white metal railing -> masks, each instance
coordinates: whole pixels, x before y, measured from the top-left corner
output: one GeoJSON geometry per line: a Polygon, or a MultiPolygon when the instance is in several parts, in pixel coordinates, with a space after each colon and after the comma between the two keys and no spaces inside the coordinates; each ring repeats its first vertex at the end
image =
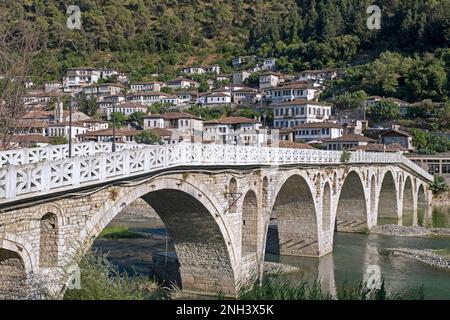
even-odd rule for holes
{"type": "MultiPolygon", "coordinates": [[[[69,147],[68,143],[63,145],[50,145],[45,147],[13,149],[4,151],[0,151],[0,168],[9,165],[21,165],[49,160],[56,160],[68,158],[69,154],[69,147]]],[[[103,153],[108,153],[112,152],[112,143],[106,143],[88,142],[86,143],[72,144],[72,155],[74,156],[83,157],[103,153]]],[[[134,144],[116,144],[116,151],[121,151],[127,149],[131,149],[142,148],[142,145],[134,144]]]]}
{"type": "MultiPolygon", "coordinates": [[[[196,167],[212,165],[217,166],[269,165],[273,166],[291,164],[341,164],[341,151],[308,150],[211,144],[194,144],[182,142],[177,144],[157,146],[141,146],[135,149],[123,149],[114,153],[108,153],[106,145],[100,145],[92,150],[78,153],[77,157],[58,159],[55,155],[43,161],[19,165],[11,165],[0,167],[0,204],[31,197],[50,194],[135,176],[183,165],[196,167]]],[[[367,153],[363,151],[358,151],[351,154],[350,163],[391,163],[405,166],[427,180],[432,181],[432,177],[424,170],[400,154],[386,153],[367,153]]]]}

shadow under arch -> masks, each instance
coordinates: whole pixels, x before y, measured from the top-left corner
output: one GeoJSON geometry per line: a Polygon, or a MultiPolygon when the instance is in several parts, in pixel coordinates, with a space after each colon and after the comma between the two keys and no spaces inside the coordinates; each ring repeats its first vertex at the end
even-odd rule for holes
{"type": "Polygon", "coordinates": [[[339,196],[336,214],[335,225],[335,230],[338,232],[362,232],[367,230],[369,226],[368,223],[368,213],[364,188],[360,177],[357,172],[351,171],[346,177],[339,196]]]}
{"type": "Polygon", "coordinates": [[[424,187],[421,183],[418,188],[417,195],[417,213],[418,221],[417,221],[419,226],[426,226],[429,222],[427,219],[428,204],[427,199],[426,192],[424,187]]]}
{"type": "Polygon", "coordinates": [[[236,280],[234,272],[236,265],[232,242],[227,229],[218,209],[217,202],[213,203],[203,190],[187,182],[174,178],[160,178],[153,181],[136,187],[116,201],[111,207],[105,206],[87,224],[87,230],[82,233],[80,239],[87,239],[91,243],[118,213],[136,199],[141,198],[151,206],[161,219],[174,243],[175,249],[179,262],[182,291],[216,295],[219,291],[227,296],[236,296],[236,280]]]}
{"type": "Polygon", "coordinates": [[[26,299],[28,295],[29,290],[27,282],[27,274],[24,260],[22,258],[17,252],[3,248],[0,248],[0,300],[11,300],[26,299]]]}
{"type": "Polygon", "coordinates": [[[384,221],[389,222],[397,222],[400,217],[398,215],[399,209],[398,211],[397,188],[393,173],[388,170],[384,175],[381,185],[378,202],[377,221],[377,225],[383,224],[384,221]]]}
{"type": "Polygon", "coordinates": [[[318,234],[318,230],[315,201],[314,201],[310,187],[306,181],[302,176],[295,174],[286,179],[279,190],[276,197],[272,208],[271,221],[267,229],[266,240],[266,252],[281,255],[306,256],[319,256],[318,234]]]}
{"type": "Polygon", "coordinates": [[[404,182],[403,193],[403,200],[402,205],[403,209],[402,216],[402,225],[410,226],[415,224],[414,209],[414,190],[411,177],[407,176],[404,182]]]}

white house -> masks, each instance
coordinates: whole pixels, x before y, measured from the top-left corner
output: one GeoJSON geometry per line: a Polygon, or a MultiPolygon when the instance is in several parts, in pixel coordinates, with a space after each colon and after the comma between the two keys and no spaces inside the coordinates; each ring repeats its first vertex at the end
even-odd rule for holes
{"type": "Polygon", "coordinates": [[[94,84],[82,87],[82,92],[87,95],[94,95],[97,97],[101,97],[115,95],[119,94],[126,88],[122,85],[118,84],[107,83],[103,83],[105,84],[94,84]]]}
{"type": "Polygon", "coordinates": [[[232,100],[231,94],[228,92],[213,92],[203,96],[204,105],[205,104],[213,105],[222,104],[230,104],[232,100]]]}
{"type": "Polygon", "coordinates": [[[280,83],[284,82],[284,78],[281,74],[272,72],[268,72],[268,73],[261,74],[259,78],[259,87],[261,90],[269,88],[277,87],[280,83]]]}
{"type": "Polygon", "coordinates": [[[362,135],[356,135],[352,134],[350,135],[344,135],[338,138],[331,139],[327,140],[323,140],[324,147],[328,150],[342,150],[355,148],[361,146],[365,146],[370,143],[375,143],[376,141],[362,135]]]}
{"type": "Polygon", "coordinates": [[[195,88],[199,87],[199,83],[196,81],[189,79],[181,77],[179,77],[179,78],[168,81],[167,82],[167,87],[174,89],[185,89],[193,87],[195,88]]]}
{"type": "Polygon", "coordinates": [[[190,114],[182,112],[169,112],[164,114],[158,114],[146,116],[144,119],[144,129],[160,128],[172,130],[178,130],[179,135],[188,134],[193,134],[196,132],[200,133],[203,128],[203,120],[190,114]]]}
{"type": "Polygon", "coordinates": [[[271,101],[276,103],[284,101],[290,101],[296,99],[302,99],[311,100],[315,99],[320,90],[307,83],[303,82],[295,82],[293,83],[285,84],[281,86],[277,87],[271,88],[264,90],[267,99],[271,101]]]}
{"type": "Polygon", "coordinates": [[[103,69],[101,70],[100,71],[100,77],[103,79],[108,79],[114,76],[118,79],[116,80],[123,83],[128,82],[128,78],[127,74],[118,71],[114,69],[103,69]]]}
{"type": "Polygon", "coordinates": [[[44,89],[45,93],[55,92],[59,92],[62,88],[62,83],[58,81],[52,81],[44,83],[44,89]]]}
{"type": "Polygon", "coordinates": [[[226,117],[215,120],[205,121],[203,124],[203,138],[205,142],[212,142],[228,144],[243,144],[260,145],[264,143],[267,137],[266,132],[260,132],[262,125],[259,121],[243,117],[226,117]]]}
{"type": "Polygon", "coordinates": [[[111,107],[114,105],[125,101],[125,95],[121,94],[117,94],[117,95],[106,96],[102,99],[99,101],[97,101],[97,106],[100,112],[104,114],[106,114],[106,112],[107,108],[111,107]]]}
{"type": "Polygon", "coordinates": [[[233,73],[233,84],[240,84],[244,83],[244,82],[251,74],[250,72],[244,71],[241,71],[233,73]]]}
{"type": "Polygon", "coordinates": [[[82,87],[93,84],[97,83],[101,76],[100,71],[94,68],[88,67],[83,67],[79,68],[72,68],[67,70],[66,75],[63,79],[63,83],[64,91],[69,92],[79,91],[82,87]]]}
{"type": "Polygon", "coordinates": [[[205,70],[205,68],[197,66],[191,66],[183,68],[182,72],[186,74],[197,74],[199,75],[204,74],[208,71],[205,70]]]}
{"type": "Polygon", "coordinates": [[[268,59],[264,59],[262,67],[265,70],[275,70],[276,68],[276,59],[274,58],[266,58],[268,59]]]}
{"type": "Polygon", "coordinates": [[[161,88],[165,85],[163,83],[159,82],[139,82],[135,83],[130,84],[130,93],[145,92],[160,92],[161,88]]]}
{"type": "Polygon", "coordinates": [[[274,119],[274,128],[292,128],[305,123],[318,122],[322,122],[329,119],[331,115],[331,106],[321,103],[304,99],[296,99],[291,101],[272,104],[274,119]]]}
{"type": "Polygon", "coordinates": [[[182,100],[176,95],[169,95],[162,97],[160,102],[163,103],[167,104],[171,104],[177,106],[182,104],[182,100]]]}
{"type": "Polygon", "coordinates": [[[139,93],[134,93],[126,95],[125,98],[126,101],[129,102],[139,103],[147,106],[152,105],[152,104],[161,102],[163,98],[170,97],[170,95],[162,92],[141,92],[139,93]]]}
{"type": "Polygon", "coordinates": [[[221,71],[221,67],[219,65],[215,64],[216,65],[205,66],[204,68],[207,73],[214,73],[218,75],[219,75],[221,71]]]}
{"type": "Polygon", "coordinates": [[[128,116],[136,112],[142,112],[147,113],[147,106],[144,105],[139,103],[127,102],[126,102],[115,105],[115,107],[108,107],[107,110],[107,119],[111,121],[111,115],[115,110],[115,112],[125,114],[123,115],[128,116]]]}
{"type": "Polygon", "coordinates": [[[318,82],[322,82],[325,80],[332,80],[337,78],[338,74],[338,70],[334,69],[325,69],[321,70],[305,70],[301,72],[300,73],[297,79],[301,81],[310,81],[310,80],[318,82]]]}
{"type": "Polygon", "coordinates": [[[257,97],[260,96],[257,91],[257,90],[250,88],[244,88],[242,89],[236,90],[232,92],[233,102],[234,103],[239,105],[246,104],[250,104],[254,103],[257,97]]]}
{"type": "Polygon", "coordinates": [[[48,136],[51,137],[69,137],[71,130],[71,139],[74,140],[77,138],[77,135],[82,134],[88,132],[88,128],[82,123],[78,122],[72,122],[72,128],[70,131],[70,126],[68,122],[64,122],[62,123],[57,123],[48,125],[48,130],[47,128],[48,136]]]}
{"type": "Polygon", "coordinates": [[[344,131],[343,127],[335,123],[329,122],[317,122],[313,123],[305,123],[295,127],[294,130],[294,136],[296,141],[303,141],[307,142],[312,141],[321,141],[324,139],[333,139],[338,138],[342,136],[344,131]]]}

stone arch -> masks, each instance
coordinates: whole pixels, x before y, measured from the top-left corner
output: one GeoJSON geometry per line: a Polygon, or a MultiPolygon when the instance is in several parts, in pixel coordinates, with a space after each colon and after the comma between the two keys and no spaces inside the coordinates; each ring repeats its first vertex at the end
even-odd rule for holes
{"type": "Polygon", "coordinates": [[[58,232],[59,234],[58,220],[56,215],[48,211],[40,220],[40,224],[39,261],[39,267],[56,267],[58,264],[58,232]]]}
{"type": "Polygon", "coordinates": [[[420,182],[417,191],[417,208],[418,224],[421,226],[425,226],[427,223],[426,219],[427,215],[428,206],[426,190],[423,184],[421,183],[420,182]]]}
{"type": "Polygon", "coordinates": [[[397,185],[395,181],[394,174],[389,170],[385,172],[381,185],[378,202],[378,209],[377,214],[378,220],[378,224],[380,224],[380,218],[384,218],[399,220],[399,210],[397,185]]]}
{"type": "Polygon", "coordinates": [[[323,189],[322,211],[323,212],[322,217],[322,230],[327,232],[330,228],[331,222],[331,200],[332,194],[331,190],[330,183],[326,182],[323,189]]]}
{"type": "Polygon", "coordinates": [[[251,254],[255,254],[257,250],[257,236],[258,214],[258,204],[257,197],[254,191],[249,190],[245,196],[243,201],[242,210],[242,232],[241,243],[242,257],[251,254]]]}
{"type": "MultiPolygon", "coordinates": [[[[318,233],[318,227],[316,211],[316,204],[313,197],[312,189],[305,178],[297,174],[293,174],[283,181],[277,193],[272,208],[272,214],[276,219],[276,225],[272,239],[275,243],[268,247],[275,247],[275,254],[278,252],[283,255],[308,256],[319,256],[318,233]]],[[[267,239],[271,242],[270,232],[269,229],[267,239]]]]}
{"type": "Polygon", "coordinates": [[[228,196],[228,200],[229,212],[236,212],[237,210],[236,201],[237,199],[236,194],[237,196],[238,186],[237,181],[235,178],[231,178],[229,183],[228,186],[228,192],[229,192],[228,196]]]}
{"type": "MultiPolygon", "coordinates": [[[[185,180],[168,177],[162,177],[130,189],[115,201],[102,207],[87,224],[86,230],[82,232],[80,238],[88,240],[89,245],[122,209],[138,198],[144,199],[158,214],[165,225],[174,243],[180,266],[181,284],[183,290],[215,294],[219,291],[228,296],[236,296],[236,284],[239,280],[234,273],[238,265],[235,253],[235,244],[229,233],[227,226],[221,213],[224,209],[217,200],[209,191],[206,185],[195,185],[185,180]]],[[[85,246],[86,251],[89,246],[85,246]]]]}
{"type": "Polygon", "coordinates": [[[344,182],[339,195],[335,223],[335,230],[339,232],[361,232],[370,227],[368,223],[368,214],[366,198],[362,179],[356,171],[350,171],[345,178],[344,182]]]}
{"type": "Polygon", "coordinates": [[[402,215],[403,225],[413,225],[414,223],[414,215],[415,199],[414,190],[411,177],[407,176],[404,181],[404,183],[402,189],[403,189],[402,196],[403,199],[402,204],[403,210],[402,215]]]}
{"type": "Polygon", "coordinates": [[[373,174],[370,180],[370,211],[373,215],[374,214],[376,206],[376,197],[376,176],[374,175],[373,174]]]}
{"type": "Polygon", "coordinates": [[[0,248],[0,300],[7,299],[11,299],[15,300],[20,299],[26,299],[28,295],[28,290],[26,266],[24,261],[19,253],[8,249],[0,248]]]}

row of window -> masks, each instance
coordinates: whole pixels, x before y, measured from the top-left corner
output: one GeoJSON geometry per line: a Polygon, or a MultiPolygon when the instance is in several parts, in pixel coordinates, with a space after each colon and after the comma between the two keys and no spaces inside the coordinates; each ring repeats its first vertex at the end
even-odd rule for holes
{"type": "Polygon", "coordinates": [[[314,107],[293,107],[291,108],[275,108],[275,116],[294,115],[304,115],[305,113],[305,108],[309,109],[308,110],[308,115],[316,115],[320,116],[321,114],[325,116],[329,116],[331,114],[331,110],[330,108],[314,107]]]}
{"type": "Polygon", "coordinates": [[[304,96],[305,93],[303,89],[298,90],[292,89],[288,89],[290,90],[282,90],[272,91],[272,94],[274,97],[289,96],[293,95],[298,96],[304,96]]]}
{"type": "Polygon", "coordinates": [[[324,128],[320,129],[302,130],[296,130],[296,135],[299,136],[308,136],[313,135],[311,136],[325,135],[329,135],[330,133],[330,128],[324,128]]]}

